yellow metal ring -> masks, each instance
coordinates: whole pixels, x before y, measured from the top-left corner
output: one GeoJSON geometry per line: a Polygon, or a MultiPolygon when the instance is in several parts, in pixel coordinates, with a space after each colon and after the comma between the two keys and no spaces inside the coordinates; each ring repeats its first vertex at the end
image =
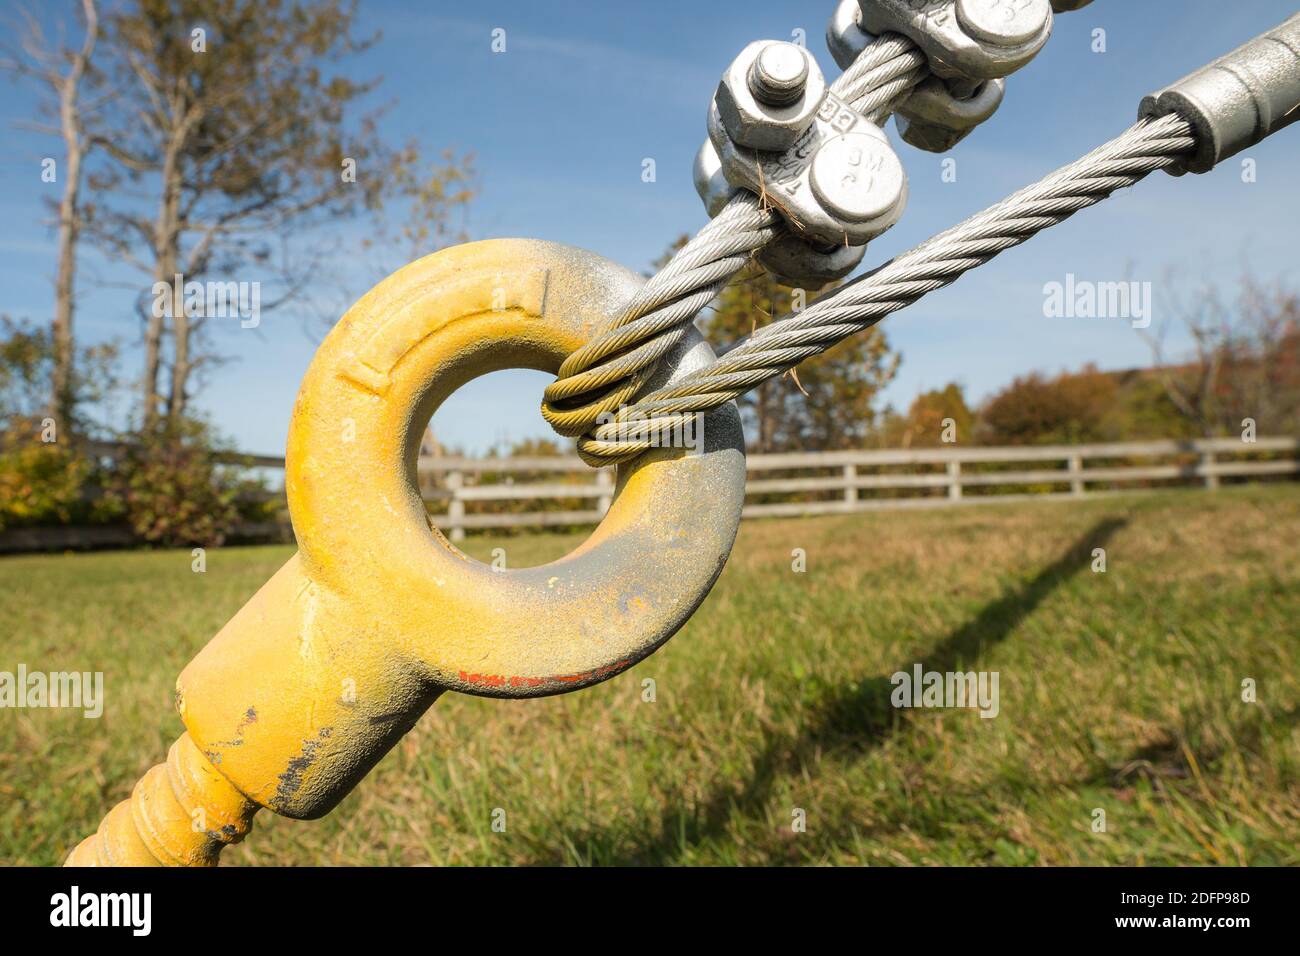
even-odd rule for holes
{"type": "MultiPolygon", "coordinates": [[[[473,377],[504,368],[527,367],[554,373],[564,358],[593,335],[632,296],[641,279],[594,253],[533,240],[494,240],[455,247],[410,264],[376,286],[347,313],[324,341],[302,383],[292,420],[286,458],[286,488],[299,551],[180,675],[177,700],[190,735],[207,758],[250,799],[291,816],[315,816],[328,810],[413,723],[443,689],[496,697],[533,697],[569,691],[605,680],[647,656],[675,633],[707,595],[733,544],[744,496],[744,452],[738,413],[731,404],[703,416],[701,452],[659,447],[620,468],[610,510],[590,538],[570,555],[542,567],[497,571],[465,556],[431,526],[415,480],[416,458],[424,424],[447,396],[473,377]]],[[[668,358],[654,388],[713,361],[709,346],[693,332],[668,358]]]]}

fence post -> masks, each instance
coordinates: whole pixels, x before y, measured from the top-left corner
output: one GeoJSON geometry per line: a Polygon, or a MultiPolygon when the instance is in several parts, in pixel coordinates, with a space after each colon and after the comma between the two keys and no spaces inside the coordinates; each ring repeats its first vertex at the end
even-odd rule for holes
{"type": "Polygon", "coordinates": [[[1202,451],[1200,458],[1201,467],[1204,474],[1204,488],[1211,490],[1219,488],[1219,478],[1217,474],[1213,474],[1211,470],[1215,464],[1216,460],[1214,452],[1210,451],[1202,451]]]}
{"type": "Polygon", "coordinates": [[[597,503],[598,510],[603,514],[607,512],[612,503],[612,494],[614,482],[612,468],[602,468],[597,471],[596,484],[602,491],[597,503]]]}
{"type": "Polygon", "coordinates": [[[446,472],[446,489],[452,493],[448,503],[447,522],[450,532],[450,541],[460,541],[464,539],[465,535],[463,524],[465,513],[464,501],[460,496],[460,492],[464,485],[464,475],[460,470],[446,472]]]}
{"type": "Polygon", "coordinates": [[[961,463],[957,460],[950,460],[947,465],[947,473],[949,477],[948,492],[948,498],[954,500],[962,498],[962,487],[960,482],[961,470],[961,463]]]}
{"type": "Polygon", "coordinates": [[[420,467],[425,459],[422,454],[417,460],[417,488],[422,499],[427,502],[430,496],[433,484],[433,475],[420,467]]]}
{"type": "Polygon", "coordinates": [[[1071,454],[1068,458],[1068,469],[1071,476],[1070,487],[1072,496],[1082,496],[1085,492],[1085,486],[1082,478],[1083,464],[1081,454],[1071,454]]]}
{"type": "Polygon", "coordinates": [[[851,509],[856,505],[858,499],[857,490],[854,484],[857,475],[856,466],[853,464],[847,464],[843,466],[844,489],[843,496],[845,504],[851,509]]]}

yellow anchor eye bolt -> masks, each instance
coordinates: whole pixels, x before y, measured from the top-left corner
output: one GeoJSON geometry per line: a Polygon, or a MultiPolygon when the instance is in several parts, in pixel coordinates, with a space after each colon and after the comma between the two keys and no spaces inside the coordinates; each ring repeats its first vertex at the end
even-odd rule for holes
{"type": "Polygon", "coordinates": [[[831,51],[845,72],[830,84],[803,45],[772,40],[749,44],[728,68],[706,113],[708,138],[696,158],[696,185],[712,220],[648,281],[594,253],[535,239],[499,239],[459,245],[414,261],[375,286],[344,314],[318,349],[296,396],[286,449],[285,488],[298,550],[180,672],[174,700],[186,731],[68,858],[68,865],[215,865],[223,848],[246,837],[259,808],[297,819],[316,819],[333,809],[444,693],[524,699],[566,693],[600,683],[636,664],[667,642],[704,601],[732,551],[745,498],[746,461],[737,399],[1023,242],[1157,171],[1201,174],[1300,120],[1300,14],[1143,100],[1136,124],[1091,152],[876,268],[769,322],[717,357],[692,322],[745,267],[757,261],[780,285],[819,289],[855,270],[869,242],[896,224],[910,195],[907,176],[882,125],[897,112],[903,141],[931,152],[946,152],[996,112],[1008,77],[1032,60],[1047,41],[1056,15],[1088,5],[1086,0],[856,0],[841,0],[828,32],[831,51]],[[496,570],[467,557],[433,525],[417,485],[417,457],[425,424],[448,396],[477,375],[526,367],[557,375],[543,395],[542,414],[588,463],[618,466],[610,506],[590,537],[568,555],[542,567],[496,570]]]}
{"type": "MultiPolygon", "coordinates": [[[[504,699],[560,694],[596,684],[630,667],[667,641],[702,602],[722,568],[737,531],[744,494],[745,464],[739,414],[729,403],[702,416],[702,449],[659,448],[620,467],[609,512],[588,540],[566,557],[542,567],[496,571],[464,555],[432,526],[416,486],[415,467],[422,428],[445,398],[473,377],[512,366],[554,371],[638,289],[640,277],[594,254],[538,240],[494,240],[453,247],[410,264],[376,286],[343,317],[318,350],[300,388],[291,423],[286,456],[286,491],[299,550],[180,673],[175,700],[187,732],[67,860],[72,865],[211,865],[224,846],[244,838],[259,807],[304,820],[329,812],[446,690],[504,699]]],[[[713,351],[695,332],[666,357],[658,381],[668,384],[713,361],[713,351]]]]}

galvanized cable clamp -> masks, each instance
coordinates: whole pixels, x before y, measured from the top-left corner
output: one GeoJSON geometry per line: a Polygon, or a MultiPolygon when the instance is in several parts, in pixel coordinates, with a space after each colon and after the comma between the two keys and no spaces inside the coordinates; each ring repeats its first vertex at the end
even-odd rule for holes
{"type": "MultiPolygon", "coordinates": [[[[852,106],[828,91],[814,60],[795,44],[759,41],[746,47],[724,74],[707,117],[709,138],[696,155],[693,182],[711,217],[717,214],[739,187],[771,201],[790,231],[757,253],[759,262],[784,284],[820,286],[849,274],[862,261],[866,242],[897,222],[906,200],[906,177],[886,138],[872,136],[863,124],[851,143],[830,142],[847,131],[826,131],[811,114],[824,96],[817,118],[855,115],[852,106]],[[763,154],[781,153],[779,161],[763,154]]],[[[1047,0],[927,0],[919,6],[906,0],[840,0],[827,27],[827,43],[837,64],[846,72],[877,40],[877,33],[905,36],[925,52],[931,74],[898,109],[898,127],[904,142],[932,152],[946,152],[995,112],[1004,95],[1003,77],[1032,59],[1050,34],[1052,10],[1047,0]]],[[[898,78],[900,90],[917,81],[910,76],[898,78]]]]}
{"type": "MultiPolygon", "coordinates": [[[[921,4],[883,0],[840,0],[827,28],[827,45],[838,65],[846,71],[878,38],[870,29],[905,36],[925,52],[931,74],[896,111],[896,122],[903,141],[929,152],[947,152],[998,109],[1005,91],[1004,77],[1024,66],[1038,53],[1050,34],[1052,11],[1068,8],[1039,0],[928,0],[921,4]]],[[[1068,9],[1077,9],[1091,0],[1073,0],[1068,9]]]]}
{"type": "Polygon", "coordinates": [[[759,252],[759,260],[775,275],[790,284],[819,286],[848,274],[861,260],[866,242],[895,224],[906,203],[906,176],[885,135],[827,89],[816,62],[800,45],[777,41],[762,41],[748,45],[726,70],[707,115],[709,139],[696,156],[693,180],[711,215],[716,215],[738,187],[756,193],[782,216],[790,232],[759,252]]]}
{"type": "MultiPolygon", "coordinates": [[[[1184,171],[1201,171],[1300,118],[1300,44],[1296,17],[1143,102],[1142,118],[1178,118],[1178,123],[1146,121],[1084,158],[1114,172],[1098,178],[1090,167],[1072,164],[1032,188],[1024,190],[903,256],[918,280],[916,293],[908,295],[906,287],[886,289],[871,279],[896,274],[891,263],[817,301],[807,312],[778,319],[727,353],[715,372],[698,374],[686,387],[644,394],[633,406],[643,414],[680,415],[724,397],[735,397],[919,297],[1071,214],[1162,167],[1176,175],[1184,171]],[[983,229],[1020,207],[1036,221],[1031,231],[1008,224],[1006,234],[986,234],[983,229]],[[954,256],[940,255],[951,246],[954,256]],[[826,320],[825,330],[815,324],[826,320]]],[[[597,461],[615,461],[638,452],[635,442],[621,448],[617,429],[602,428],[584,435],[580,442],[597,461]]],[[[853,84],[888,61],[909,69],[907,41],[877,39],[876,55],[858,65],[853,84]]],[[[925,10],[959,12],[955,4],[943,0],[921,0],[925,10]]],[[[844,33],[846,18],[832,20],[831,34],[844,33]]],[[[1077,9],[1084,3],[1058,3],[1059,9],[1077,9]]],[[[728,170],[720,157],[711,175],[728,170]]],[[[947,110],[941,93],[936,105],[947,110]]]]}
{"type": "MultiPolygon", "coordinates": [[[[644,394],[643,381],[661,351],[674,341],[680,329],[754,257],[782,284],[816,289],[851,272],[862,259],[866,247],[804,234],[801,219],[772,203],[763,186],[757,194],[735,186],[712,139],[707,140],[695,158],[694,183],[713,221],[683,247],[608,328],[566,363],[559,378],[548,386],[542,406],[543,417],[564,437],[581,436],[577,452],[591,464],[625,454],[595,436],[596,419],[644,394]]],[[[805,51],[786,43],[753,44],[725,75],[716,98],[726,100],[725,112],[734,128],[726,131],[731,141],[785,143],[806,115],[823,83],[805,51]],[[759,63],[758,51],[772,56],[772,64],[759,63]]],[[[929,74],[925,57],[913,42],[899,33],[873,38],[854,25],[850,33],[862,39],[862,52],[828,90],[876,124],[882,123],[929,74]]],[[[930,149],[956,142],[970,131],[972,123],[996,105],[1002,88],[994,80],[988,89],[938,91],[946,114],[920,110],[900,124],[911,141],[930,149]]],[[[840,5],[828,36],[834,48],[837,23],[856,25],[861,10],[840,5]]],[[[869,187],[875,182],[857,174],[848,179],[869,187]]],[[[824,166],[834,167],[832,152],[827,150],[824,166]]],[[[726,128],[720,108],[718,125],[726,128]]]]}
{"type": "Polygon", "coordinates": [[[1053,12],[1049,0],[860,0],[860,26],[867,34],[900,33],[915,42],[929,59],[931,72],[940,77],[976,85],[982,81],[1003,78],[1023,67],[1041,50],[1051,33],[1053,12]]]}
{"type": "Polygon", "coordinates": [[[793,145],[781,153],[766,153],[744,147],[732,139],[715,103],[708,116],[708,134],[720,160],[722,173],[733,187],[746,188],[770,202],[804,238],[828,246],[845,245],[862,246],[894,225],[901,216],[907,197],[907,175],[883,131],[829,92],[812,121],[793,145]]]}

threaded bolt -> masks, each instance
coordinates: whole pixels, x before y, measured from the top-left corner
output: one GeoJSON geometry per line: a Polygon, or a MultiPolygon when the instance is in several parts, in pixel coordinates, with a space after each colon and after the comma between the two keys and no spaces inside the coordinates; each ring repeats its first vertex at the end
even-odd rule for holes
{"type": "Polygon", "coordinates": [[[754,61],[749,74],[749,87],[756,99],[769,106],[788,106],[799,100],[803,93],[809,77],[809,67],[803,51],[795,44],[784,42],[773,42],[762,49],[754,61]]]}

